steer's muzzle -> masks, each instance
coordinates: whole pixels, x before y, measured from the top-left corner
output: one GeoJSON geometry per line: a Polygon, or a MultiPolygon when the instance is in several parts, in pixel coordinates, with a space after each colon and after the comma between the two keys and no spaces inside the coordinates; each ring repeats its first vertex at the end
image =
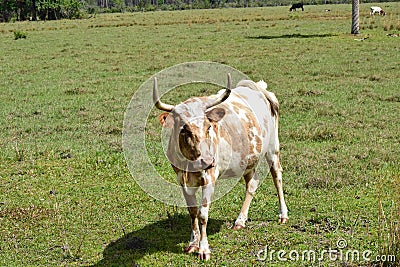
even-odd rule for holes
{"type": "Polygon", "coordinates": [[[215,161],[214,157],[208,157],[206,158],[200,158],[194,161],[191,161],[189,165],[188,164],[189,169],[186,171],[197,172],[198,172],[209,169],[213,167],[215,167],[215,161]]]}
{"type": "Polygon", "coordinates": [[[202,170],[206,170],[211,168],[214,167],[215,167],[215,159],[216,158],[212,157],[208,159],[201,159],[201,166],[202,170]]]}

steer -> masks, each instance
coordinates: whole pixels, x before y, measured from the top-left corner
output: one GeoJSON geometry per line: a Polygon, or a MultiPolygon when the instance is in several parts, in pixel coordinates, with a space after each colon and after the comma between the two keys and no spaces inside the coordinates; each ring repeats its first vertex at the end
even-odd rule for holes
{"type": "Polygon", "coordinates": [[[292,10],[296,11],[296,9],[301,8],[303,12],[304,10],[303,3],[296,3],[292,5],[290,9],[290,11],[294,11],[292,10]]]}
{"type": "Polygon", "coordinates": [[[381,15],[385,16],[386,14],[386,12],[380,7],[376,6],[372,6],[371,8],[370,6],[370,15],[375,15],[373,14],[378,13],[380,15],[381,15]]]}
{"type": "Polygon", "coordinates": [[[153,98],[156,107],[161,110],[166,111],[159,116],[159,120],[163,127],[172,129],[167,151],[167,156],[176,174],[186,201],[191,220],[192,231],[189,244],[185,249],[186,253],[197,252],[200,260],[209,260],[211,255],[206,232],[208,214],[214,191],[215,182],[219,178],[238,177],[243,176],[246,184],[246,190],[245,199],[240,212],[232,228],[236,230],[244,228],[248,217],[248,212],[251,201],[260,182],[256,174],[256,167],[261,158],[265,157],[268,163],[278,195],[279,205],[279,223],[285,223],[288,219],[288,211],[285,203],[282,185],[282,170],[279,159],[278,118],[279,114],[279,104],[274,94],[266,90],[267,84],[263,81],[255,82],[248,80],[241,80],[235,89],[231,89],[231,79],[228,73],[228,86],[216,95],[201,97],[193,97],[175,106],[161,102],[158,95],[157,78],[154,79],[153,98]],[[201,203],[197,208],[196,191],[201,187],[202,192],[201,203]]]}

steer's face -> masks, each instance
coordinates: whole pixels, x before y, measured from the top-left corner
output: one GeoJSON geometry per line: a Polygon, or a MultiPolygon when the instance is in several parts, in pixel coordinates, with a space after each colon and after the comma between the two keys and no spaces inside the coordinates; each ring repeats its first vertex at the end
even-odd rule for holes
{"type": "Polygon", "coordinates": [[[159,117],[160,123],[166,128],[172,129],[167,155],[172,165],[182,170],[196,172],[213,167],[215,163],[215,154],[216,148],[215,146],[217,130],[217,123],[224,117],[225,113],[224,108],[215,108],[205,111],[204,102],[198,98],[194,98],[186,101],[176,106],[172,112],[168,112],[162,113],[159,117]]]}

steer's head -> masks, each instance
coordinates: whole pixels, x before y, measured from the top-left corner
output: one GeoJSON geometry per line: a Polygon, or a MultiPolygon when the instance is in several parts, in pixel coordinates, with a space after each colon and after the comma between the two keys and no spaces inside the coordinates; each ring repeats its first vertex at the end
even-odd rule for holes
{"type": "Polygon", "coordinates": [[[209,168],[214,167],[216,149],[215,144],[217,140],[218,123],[225,115],[225,109],[216,106],[227,99],[231,91],[231,78],[228,74],[228,86],[224,93],[216,99],[211,100],[206,97],[201,97],[191,98],[175,106],[167,104],[161,102],[158,96],[157,85],[157,79],[154,80],[153,97],[154,102],[157,108],[164,111],[166,111],[159,116],[159,120],[163,127],[172,129],[167,155],[171,163],[174,167],[185,171],[198,172],[209,168]]]}

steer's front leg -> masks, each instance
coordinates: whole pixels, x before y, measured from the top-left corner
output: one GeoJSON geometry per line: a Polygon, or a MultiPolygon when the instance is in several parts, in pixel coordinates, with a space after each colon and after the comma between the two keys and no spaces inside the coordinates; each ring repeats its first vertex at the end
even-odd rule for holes
{"type": "Polygon", "coordinates": [[[182,187],[183,194],[185,198],[188,208],[189,213],[191,218],[191,227],[192,229],[190,241],[188,245],[184,250],[186,253],[190,253],[195,252],[199,250],[200,240],[200,233],[198,221],[198,210],[196,200],[196,194],[197,188],[188,188],[182,187]]]}
{"type": "Polygon", "coordinates": [[[206,229],[208,221],[208,215],[209,209],[214,192],[214,187],[215,183],[212,181],[215,179],[211,179],[211,175],[204,173],[202,178],[204,184],[202,187],[202,199],[201,204],[198,215],[201,228],[201,233],[200,246],[198,256],[200,260],[209,260],[211,257],[211,253],[208,242],[206,229]]]}

